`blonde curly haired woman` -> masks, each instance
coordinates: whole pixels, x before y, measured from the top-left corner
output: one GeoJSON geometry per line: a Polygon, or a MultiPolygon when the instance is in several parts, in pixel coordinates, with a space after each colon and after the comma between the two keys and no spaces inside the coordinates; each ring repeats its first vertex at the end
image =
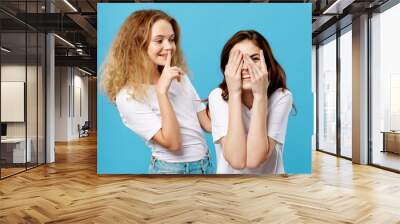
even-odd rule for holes
{"type": "Polygon", "coordinates": [[[187,70],[179,44],[180,40],[180,30],[176,20],[161,10],[140,10],[131,14],[126,20],[120,29],[114,41],[103,69],[103,76],[102,85],[110,100],[115,103],[124,124],[135,133],[143,139],[152,151],[152,157],[149,172],[153,174],[207,174],[210,162],[208,154],[208,148],[203,135],[203,130],[211,132],[211,123],[207,115],[206,110],[187,75],[187,70]]]}

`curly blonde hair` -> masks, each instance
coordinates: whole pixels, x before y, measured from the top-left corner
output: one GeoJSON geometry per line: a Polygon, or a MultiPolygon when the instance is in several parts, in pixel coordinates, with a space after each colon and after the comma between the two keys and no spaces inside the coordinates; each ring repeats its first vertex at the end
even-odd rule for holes
{"type": "Polygon", "coordinates": [[[170,63],[182,68],[186,72],[186,65],[179,45],[180,37],[180,30],[176,20],[164,12],[159,10],[140,10],[133,13],[125,20],[113,42],[107,58],[101,69],[102,79],[102,87],[112,102],[115,104],[116,96],[121,89],[125,87],[129,87],[131,97],[137,100],[143,101],[147,95],[147,90],[153,82],[151,73],[159,72],[157,65],[152,62],[147,54],[147,50],[151,36],[151,29],[155,22],[159,20],[166,20],[171,24],[175,35],[175,40],[176,50],[170,63]]]}

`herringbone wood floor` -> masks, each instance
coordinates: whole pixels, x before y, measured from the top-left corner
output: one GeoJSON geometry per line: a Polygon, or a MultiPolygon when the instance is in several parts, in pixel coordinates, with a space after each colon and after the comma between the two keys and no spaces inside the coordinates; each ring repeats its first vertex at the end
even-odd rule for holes
{"type": "Polygon", "coordinates": [[[56,163],[39,167],[24,173],[0,181],[0,223],[173,223],[375,223],[400,223],[400,175],[372,167],[355,165],[348,161],[318,152],[313,154],[313,175],[295,175],[287,177],[232,176],[224,177],[155,177],[124,175],[97,176],[96,171],[96,138],[90,137],[67,144],[56,144],[56,163]]]}

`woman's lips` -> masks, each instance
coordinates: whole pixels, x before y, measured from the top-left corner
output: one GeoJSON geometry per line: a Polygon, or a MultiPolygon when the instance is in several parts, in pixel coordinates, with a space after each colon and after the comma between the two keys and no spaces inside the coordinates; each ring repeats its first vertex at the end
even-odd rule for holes
{"type": "Polygon", "coordinates": [[[242,80],[250,80],[251,78],[249,74],[245,74],[241,76],[242,80]]]}

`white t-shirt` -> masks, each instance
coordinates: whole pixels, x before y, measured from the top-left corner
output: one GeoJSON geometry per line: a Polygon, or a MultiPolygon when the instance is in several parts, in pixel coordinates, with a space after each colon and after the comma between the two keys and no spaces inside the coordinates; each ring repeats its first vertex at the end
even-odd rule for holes
{"type": "MultiPolygon", "coordinates": [[[[258,167],[253,169],[247,168],[241,170],[232,168],[224,158],[220,143],[221,138],[227,135],[228,121],[228,102],[224,100],[221,95],[222,91],[220,88],[216,88],[209,94],[209,102],[212,125],[212,134],[217,157],[217,173],[222,174],[279,174],[284,173],[283,156],[283,151],[287,125],[288,121],[288,117],[292,107],[292,93],[287,89],[283,93],[281,89],[276,90],[270,97],[268,103],[268,123],[267,128],[268,136],[276,141],[275,149],[273,151],[270,158],[258,167]]],[[[247,134],[251,119],[251,111],[244,105],[242,105],[244,127],[247,134]]]]}
{"type": "Polygon", "coordinates": [[[116,97],[116,104],[123,122],[126,126],[139,136],[144,139],[146,143],[152,150],[152,155],[158,159],[169,162],[189,162],[203,159],[207,152],[208,148],[196,113],[205,109],[205,108],[187,75],[183,75],[180,82],[173,80],[168,91],[168,97],[175,113],[180,127],[182,145],[182,149],[177,152],[172,152],[150,139],[162,128],[160,110],[156,93],[156,85],[151,85],[148,90],[145,102],[141,102],[134,99],[129,95],[129,88],[126,87],[120,90],[116,97]]]}

